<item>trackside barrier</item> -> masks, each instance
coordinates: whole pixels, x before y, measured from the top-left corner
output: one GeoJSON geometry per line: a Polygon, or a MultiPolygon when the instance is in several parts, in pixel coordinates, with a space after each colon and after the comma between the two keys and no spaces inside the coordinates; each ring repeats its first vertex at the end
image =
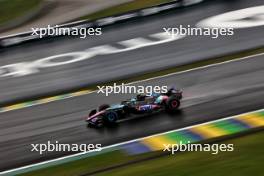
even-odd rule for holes
{"type": "Polygon", "coordinates": [[[67,163],[90,157],[101,154],[118,150],[123,152],[128,155],[134,155],[154,151],[159,151],[164,149],[164,145],[169,143],[178,144],[182,141],[182,144],[187,144],[187,142],[195,143],[218,138],[250,131],[255,129],[259,129],[264,127],[264,109],[259,110],[242,114],[213,121],[200,124],[188,127],[182,129],[174,130],[134,140],[112,145],[111,146],[103,147],[101,151],[97,151],[84,153],[80,153],[56,159],[23,167],[7,171],[0,173],[0,175],[15,175],[29,172],[49,167],[67,163]]]}
{"type": "MultiPolygon", "coordinates": [[[[113,16],[110,16],[92,21],[87,20],[83,20],[65,24],[59,25],[58,24],[58,28],[63,28],[61,27],[68,28],[82,28],[97,27],[101,27],[113,24],[120,22],[128,21],[129,20],[143,17],[160,13],[166,11],[175,9],[192,5],[193,5],[201,2],[205,0],[175,0],[168,3],[164,3],[154,6],[146,8],[143,8],[139,10],[131,11],[126,13],[113,16]]],[[[32,36],[32,31],[28,31],[28,32],[21,33],[2,37],[0,39],[0,48],[8,47],[11,46],[31,41],[38,40],[41,38],[37,35],[32,36]]],[[[56,36],[49,36],[47,35],[42,37],[45,38],[58,37],[58,35],[56,36]]]]}

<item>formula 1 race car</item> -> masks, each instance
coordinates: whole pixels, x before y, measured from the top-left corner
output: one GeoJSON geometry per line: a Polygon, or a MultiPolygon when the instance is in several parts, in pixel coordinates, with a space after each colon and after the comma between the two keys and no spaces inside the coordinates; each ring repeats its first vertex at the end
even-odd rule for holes
{"type": "Polygon", "coordinates": [[[120,119],[126,118],[127,116],[141,114],[150,114],[150,113],[164,110],[168,112],[173,112],[178,109],[180,105],[180,101],[182,98],[182,91],[171,88],[166,93],[162,94],[154,94],[149,96],[147,95],[138,95],[134,98],[123,101],[119,104],[112,105],[104,104],[98,107],[98,111],[95,109],[90,112],[88,117],[86,117],[86,122],[88,122],[88,126],[93,127],[101,127],[105,125],[112,125],[116,123],[120,119]]]}

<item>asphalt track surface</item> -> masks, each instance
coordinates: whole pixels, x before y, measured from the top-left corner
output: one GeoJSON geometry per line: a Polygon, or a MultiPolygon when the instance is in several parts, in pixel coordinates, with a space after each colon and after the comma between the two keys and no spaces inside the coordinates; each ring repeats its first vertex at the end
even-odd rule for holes
{"type": "MultiPolygon", "coordinates": [[[[7,77],[0,77],[0,104],[18,99],[71,89],[84,86],[122,78],[153,70],[159,70],[165,68],[213,57],[264,45],[263,31],[264,27],[256,27],[254,28],[240,29],[235,31],[235,35],[231,37],[221,37],[217,39],[213,39],[209,37],[193,37],[189,36],[183,39],[159,45],[147,47],[127,52],[116,54],[112,54],[101,56],[97,56],[92,59],[62,66],[41,69],[41,72],[27,76],[15,78],[7,77]]],[[[84,50],[95,46],[107,44],[116,44],[116,42],[138,37],[146,37],[152,34],[162,32],[162,27],[177,27],[181,24],[194,26],[198,22],[208,17],[231,11],[261,5],[263,5],[263,0],[237,0],[233,1],[227,0],[212,0],[199,5],[167,13],[162,15],[150,17],[141,20],[128,22],[103,29],[103,35],[99,37],[91,37],[84,40],[76,38],[64,38],[56,40],[46,40],[18,46],[6,49],[0,51],[0,66],[21,62],[32,61],[53,55],[84,50]]]]}
{"type": "Polygon", "coordinates": [[[75,143],[79,144],[84,143],[91,144],[100,143],[104,146],[154,134],[195,124],[250,111],[260,109],[264,107],[264,73],[264,55],[243,60],[188,72],[149,81],[140,83],[137,85],[176,85],[184,90],[184,98],[182,102],[182,107],[180,112],[173,115],[169,115],[165,113],[160,113],[149,116],[137,118],[129,118],[121,122],[116,126],[112,128],[93,129],[87,127],[84,118],[87,114],[89,109],[93,109],[98,105],[105,103],[117,103],[124,99],[131,97],[132,95],[117,94],[106,97],[101,94],[94,93],[82,96],[23,109],[0,114],[0,170],[8,169],[57,157],[62,156],[67,153],[49,153],[41,156],[36,152],[31,152],[31,144],[42,143],[47,143],[49,140],[55,143],[56,140],[62,143],[75,143]]]}

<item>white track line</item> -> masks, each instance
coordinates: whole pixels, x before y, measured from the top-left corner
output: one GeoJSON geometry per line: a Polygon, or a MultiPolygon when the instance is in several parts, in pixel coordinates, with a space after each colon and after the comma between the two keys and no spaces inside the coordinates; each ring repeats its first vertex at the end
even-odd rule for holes
{"type": "MultiPolygon", "coordinates": [[[[244,113],[224,118],[211,121],[199,124],[193,125],[186,127],[178,129],[165,132],[159,133],[145,137],[143,137],[128,141],[115,144],[104,147],[102,147],[102,150],[108,149],[114,147],[138,141],[148,138],[165,134],[173,132],[175,132],[188,129],[199,126],[213,123],[225,120],[236,118],[236,117],[252,113],[256,113],[259,112],[264,111],[264,109],[259,109],[261,110],[257,110],[244,113]]],[[[87,151],[89,152],[84,152],[66,156],[64,157],[59,158],[46,161],[22,167],[9,170],[2,172],[0,172],[0,174],[10,174],[10,173],[25,169],[42,165],[58,161],[69,158],[83,155],[88,153],[92,153],[94,151],[87,151]]]]}
{"type": "MultiPolygon", "coordinates": [[[[147,82],[148,81],[162,78],[171,76],[185,73],[198,70],[204,69],[217,66],[234,62],[242,61],[243,60],[260,56],[264,55],[264,53],[258,53],[260,54],[256,54],[244,57],[231,60],[218,63],[208,65],[195,68],[182,71],[159,76],[150,78],[137,81],[131,82],[123,85],[128,85],[135,84],[143,82],[147,82]]],[[[45,103],[41,103],[32,105],[31,106],[23,107],[16,109],[5,111],[0,112],[0,114],[3,113],[18,110],[26,108],[30,108],[31,107],[40,105],[50,103],[50,102],[46,102],[45,103]]],[[[88,95],[94,93],[95,93],[99,90],[95,90],[83,95],[73,96],[62,99],[51,101],[51,102],[58,101],[59,101],[67,99],[74,98],[80,96],[88,95]]],[[[72,92],[70,93],[74,93],[76,92],[72,92]]],[[[21,103],[25,103],[27,102],[23,102],[21,103]]],[[[4,108],[6,107],[1,107],[4,108]]],[[[40,98],[39,100],[41,100],[40,98]]]]}
{"type": "Polygon", "coordinates": [[[206,65],[207,66],[203,66],[195,68],[182,71],[168,74],[160,76],[150,78],[142,80],[129,83],[127,84],[134,84],[142,82],[144,82],[152,80],[166,77],[180,74],[189,72],[203,69],[217,66],[230,63],[235,62],[241,61],[247,59],[256,57],[264,55],[264,53],[258,53],[260,54],[256,54],[248,56],[235,59],[231,60],[218,63],[206,65]]]}
{"type": "MultiPolygon", "coordinates": [[[[252,58],[260,56],[264,56],[264,53],[258,53],[260,54],[256,54],[244,57],[231,60],[218,63],[206,65],[207,66],[203,66],[195,68],[182,71],[171,73],[155,77],[150,78],[137,81],[131,82],[123,85],[139,84],[137,83],[145,82],[153,80],[162,78],[171,76],[185,73],[193,71],[195,71],[208,68],[217,66],[234,62],[243,61],[243,60],[252,58]]],[[[95,90],[93,91],[92,91],[85,95],[88,95],[96,92],[99,90],[95,90]]],[[[75,98],[73,97],[68,97],[71,98],[75,98]]],[[[59,99],[58,101],[60,101],[59,99]]]]}
{"type": "MultiPolygon", "coordinates": [[[[164,75],[151,78],[133,82],[126,84],[127,85],[134,84],[142,82],[144,82],[152,80],[166,77],[180,74],[197,70],[213,67],[229,63],[241,61],[247,59],[256,57],[264,55],[264,53],[260,53],[258,54],[252,55],[232,60],[219,63],[212,64],[200,67],[187,70],[179,72],[172,73],[164,75]]],[[[0,174],[5,174],[20,170],[41,165],[48,163],[57,161],[72,157],[73,157],[85,154],[86,153],[80,153],[72,155],[71,155],[43,162],[26,166],[10,170],[2,172],[0,174]]],[[[169,131],[164,133],[161,133],[153,135],[146,137],[140,138],[133,140],[125,142],[112,145],[104,147],[103,149],[105,149],[113,147],[120,145],[125,144],[136,141],[146,138],[162,134],[164,134],[172,132],[186,129],[191,128],[199,125],[193,125],[195,126],[191,126],[176,130],[169,131]]],[[[206,124],[216,122],[220,120],[223,120],[236,117],[237,116],[233,116],[231,117],[230,117],[213,121],[204,123],[202,124],[206,124]]],[[[97,91],[93,91],[89,94],[96,92],[97,91]]],[[[264,110],[263,108],[262,110],[258,110],[260,111],[264,110]]],[[[257,111],[252,111],[255,112],[259,112],[257,111]]],[[[86,152],[88,153],[92,152],[90,151],[91,152],[86,152]]]]}

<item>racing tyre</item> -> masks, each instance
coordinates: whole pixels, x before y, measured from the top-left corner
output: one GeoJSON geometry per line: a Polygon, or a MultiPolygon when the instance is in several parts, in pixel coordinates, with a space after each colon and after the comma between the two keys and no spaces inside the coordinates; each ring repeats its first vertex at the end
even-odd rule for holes
{"type": "Polygon", "coordinates": [[[118,119],[118,114],[114,111],[109,111],[104,114],[104,118],[103,118],[105,123],[108,124],[115,124],[118,119]]]}
{"type": "Polygon", "coordinates": [[[92,110],[91,110],[89,114],[89,118],[90,117],[97,113],[96,109],[92,110]]]}
{"type": "Polygon", "coordinates": [[[98,109],[99,111],[99,112],[104,110],[110,107],[111,106],[107,104],[103,104],[101,105],[100,105],[98,109]]]}
{"type": "Polygon", "coordinates": [[[172,112],[178,109],[180,105],[180,102],[178,98],[176,97],[171,97],[167,100],[166,105],[166,110],[170,112],[172,112]]]}

